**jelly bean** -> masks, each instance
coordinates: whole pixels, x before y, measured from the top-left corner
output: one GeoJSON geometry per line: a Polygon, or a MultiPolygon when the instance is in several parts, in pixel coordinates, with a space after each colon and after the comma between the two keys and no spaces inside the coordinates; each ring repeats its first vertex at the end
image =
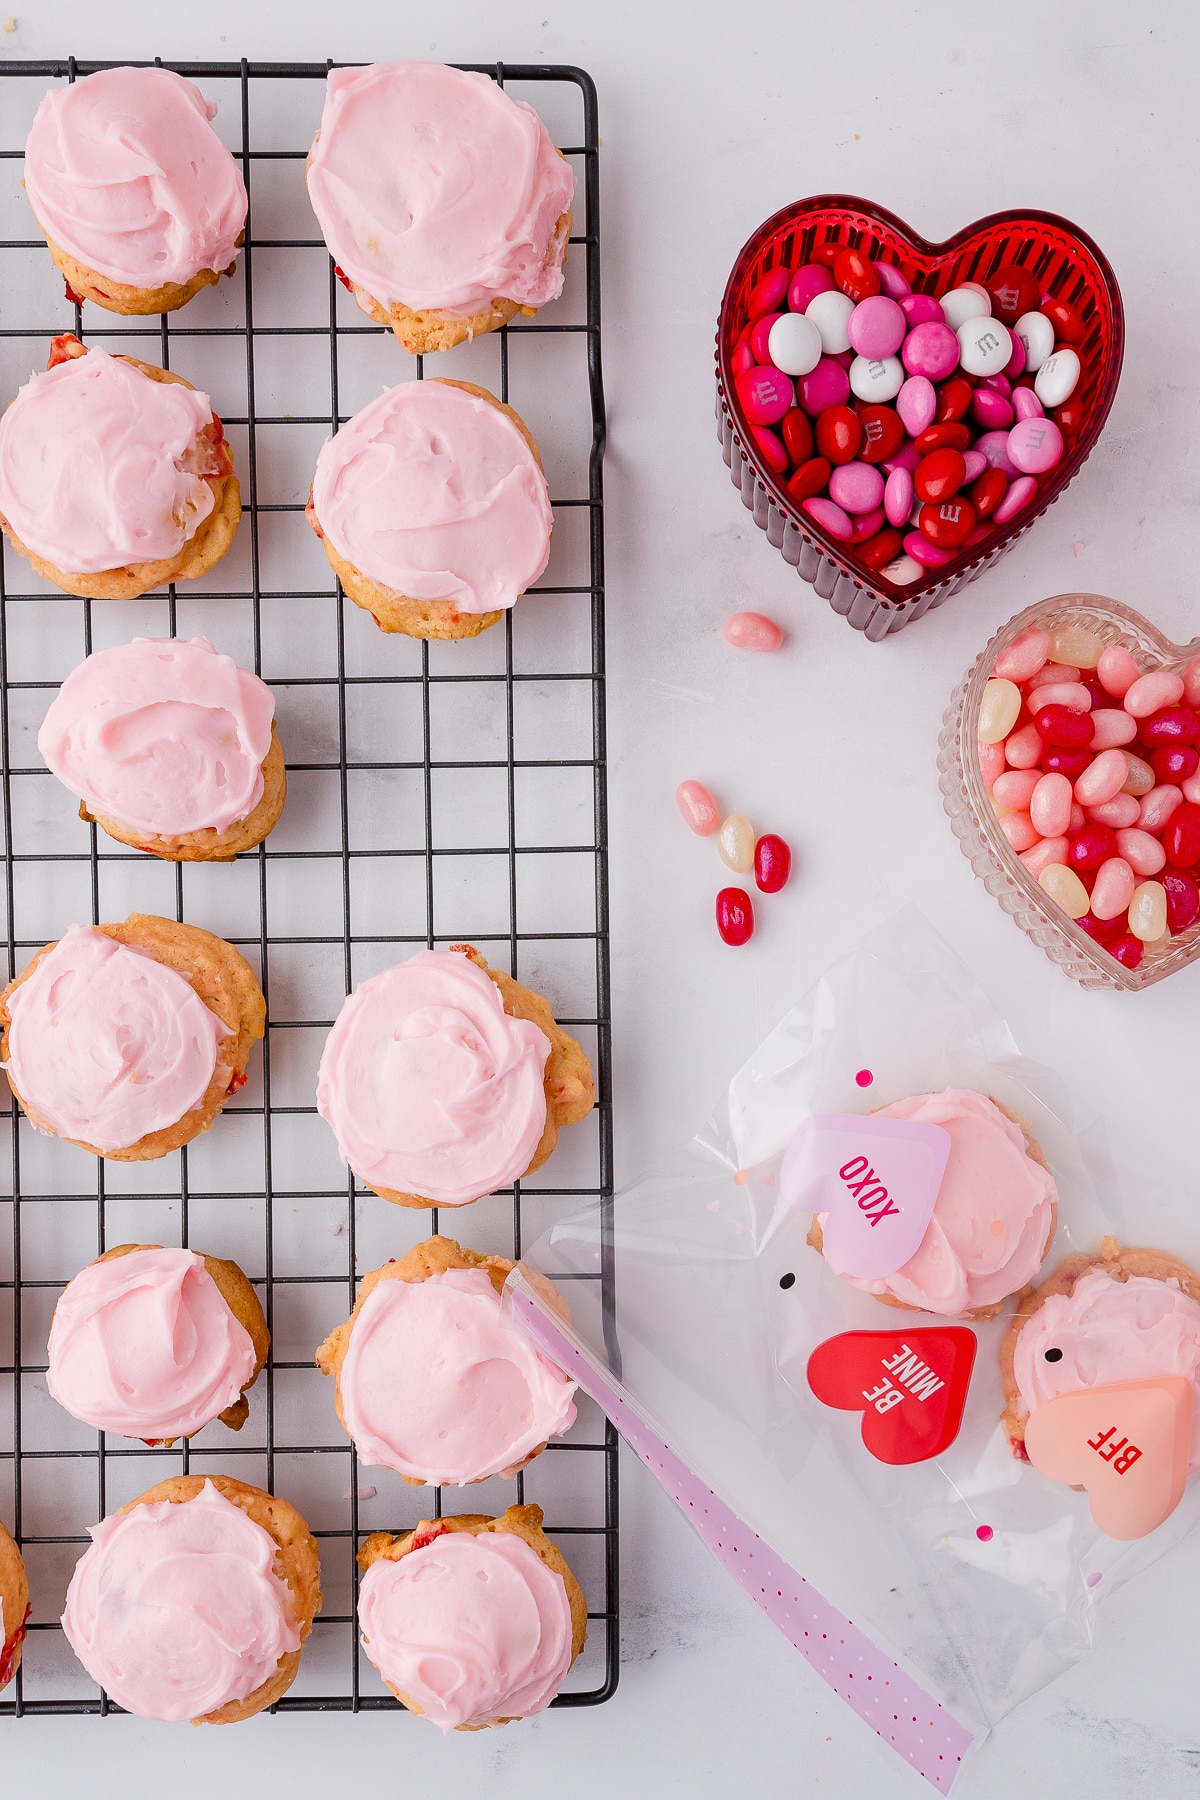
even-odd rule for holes
{"type": "Polygon", "coordinates": [[[991,296],[978,284],[963,284],[949,291],[941,297],[941,304],[947,324],[955,331],[974,318],[990,316],[992,308],[991,296]]]}
{"type": "Polygon", "coordinates": [[[798,407],[792,407],[783,417],[780,428],[784,444],[792,463],[798,466],[812,457],[814,448],[812,426],[806,414],[798,407]]]}
{"type": "Polygon", "coordinates": [[[855,303],[850,297],[836,288],[816,294],[806,309],[804,316],[814,324],[819,332],[823,351],[828,355],[847,351],[851,348],[847,328],[855,303]]]}
{"type": "Polygon", "coordinates": [[[912,294],[899,302],[904,313],[910,330],[921,324],[928,323],[945,323],[945,315],[941,304],[930,295],[920,294],[912,294]]]}
{"type": "Polygon", "coordinates": [[[1044,742],[1069,749],[1084,749],[1090,745],[1092,730],[1090,714],[1085,711],[1060,705],[1049,705],[1040,709],[1033,720],[1037,730],[1044,742]]]}
{"type": "Polygon", "coordinates": [[[718,932],[724,943],[732,947],[740,947],[748,941],[754,931],[754,919],[752,903],[748,894],[740,888],[728,887],[719,891],[716,897],[716,920],[718,932]]]}
{"type": "Polygon", "coordinates": [[[781,438],[774,432],[764,427],[752,426],[751,435],[762,459],[772,471],[778,474],[786,474],[790,466],[790,460],[781,438]]]}
{"type": "Polygon", "coordinates": [[[986,430],[1007,428],[1013,424],[1015,416],[1014,408],[1008,400],[980,386],[973,394],[971,405],[971,415],[974,421],[986,430]]]}
{"type": "Polygon", "coordinates": [[[756,366],[756,360],[748,342],[741,342],[736,345],[731,359],[732,371],[736,383],[736,379],[756,366]]]}
{"type": "Polygon", "coordinates": [[[993,514],[1002,501],[1008,485],[1007,480],[1002,471],[988,466],[968,488],[967,495],[979,518],[986,518],[993,514]]]}
{"type": "Polygon", "coordinates": [[[1076,348],[1083,344],[1087,329],[1081,314],[1070,304],[1058,299],[1050,299],[1042,302],[1039,309],[1052,325],[1057,339],[1076,348]]]}
{"type": "Polygon", "coordinates": [[[924,566],[906,554],[902,554],[896,561],[886,565],[880,572],[883,577],[898,586],[906,586],[920,579],[926,572],[924,566]]]}
{"type": "Polygon", "coordinates": [[[1055,349],[1041,366],[1036,375],[1034,391],[1047,409],[1061,406],[1074,392],[1079,382],[1081,371],[1080,359],[1075,350],[1069,347],[1055,349]]]}
{"type": "Polygon", "coordinates": [[[1157,781],[1164,784],[1183,783],[1189,780],[1200,767],[1200,752],[1192,745],[1177,744],[1156,746],[1150,757],[1150,762],[1157,781]]]}
{"type": "Polygon", "coordinates": [[[1112,828],[1092,823],[1084,826],[1071,834],[1069,858],[1070,866],[1077,870],[1097,870],[1102,864],[1116,853],[1117,837],[1112,828]]]}
{"type": "Polygon", "coordinates": [[[1045,664],[1049,655],[1050,637],[1045,630],[1035,625],[1025,629],[997,656],[992,673],[1020,683],[1030,680],[1045,664]]]}
{"type": "Polygon", "coordinates": [[[800,312],[789,312],[777,316],[769,326],[767,340],[767,355],[771,363],[786,374],[795,377],[809,374],[820,361],[823,351],[821,336],[813,321],[800,312]]]}
{"type": "Polygon", "coordinates": [[[792,278],[788,291],[788,308],[795,313],[804,313],[817,294],[833,290],[835,285],[831,269],[818,264],[810,263],[799,268],[792,278]]]}
{"type": "Polygon", "coordinates": [[[904,540],[905,553],[928,570],[938,568],[954,559],[954,549],[937,546],[918,529],[909,533],[904,540]]]}
{"type": "Polygon", "coordinates": [[[1011,337],[1006,327],[999,321],[987,316],[970,318],[958,327],[959,359],[965,372],[977,376],[988,376],[1001,373],[1013,354],[1011,337]]]}
{"type": "Polygon", "coordinates": [[[876,464],[883,464],[900,448],[904,440],[904,427],[897,413],[890,406],[879,404],[862,405],[858,410],[862,433],[862,442],[859,454],[864,461],[876,464]]]}
{"type": "MultiPolygon", "coordinates": [[[[769,343],[771,328],[775,322],[791,316],[777,312],[763,316],[756,322],[751,331],[749,341],[756,363],[763,366],[783,367],[770,352],[769,343]]],[[[799,370],[785,370],[786,373],[794,374],[804,372],[799,370]]]]}
{"type": "Polygon", "coordinates": [[[1004,746],[1006,761],[1012,768],[1026,769],[1036,767],[1042,758],[1044,750],[1043,739],[1033,723],[1011,733],[1004,746]]]}
{"type": "Polygon", "coordinates": [[[1159,785],[1146,794],[1140,801],[1138,822],[1141,828],[1157,835],[1163,831],[1172,814],[1185,798],[1181,788],[1169,783],[1159,785]]]}
{"type": "Polygon", "coordinates": [[[1200,888],[1194,878],[1182,872],[1171,871],[1163,874],[1162,883],[1166,897],[1168,929],[1175,935],[1187,930],[1200,917],[1200,888]]]}
{"type": "Polygon", "coordinates": [[[1109,921],[1098,921],[1091,912],[1076,921],[1076,925],[1082,929],[1091,937],[1106,948],[1120,937],[1127,936],[1124,919],[1109,921]]]}
{"type": "Polygon", "coordinates": [[[898,301],[908,296],[911,292],[911,285],[897,266],[881,259],[874,259],[873,266],[880,283],[881,292],[898,301]]]}
{"type": "Polygon", "coordinates": [[[1142,719],[1138,732],[1141,742],[1151,745],[1164,744],[1194,744],[1200,740],[1200,715],[1191,706],[1178,705],[1163,708],[1142,719]]]}
{"type": "Polygon", "coordinates": [[[956,494],[965,480],[965,459],[960,451],[948,447],[933,451],[924,457],[915,472],[913,482],[915,492],[922,501],[937,503],[956,494]]]}
{"type": "Polygon", "coordinates": [[[1128,862],[1136,875],[1142,878],[1155,875],[1164,867],[1166,860],[1165,850],[1157,838],[1135,826],[1118,831],[1115,835],[1118,854],[1128,862]]]}
{"type": "Polygon", "coordinates": [[[1026,685],[1029,693],[1029,706],[1031,711],[1037,710],[1032,702],[1037,690],[1045,686],[1077,682],[1080,677],[1080,670],[1065,664],[1048,662],[1043,667],[1036,671],[1029,679],[1026,685]]]}
{"type": "Polygon", "coordinates": [[[1190,869],[1200,861],[1200,806],[1186,800],[1174,809],[1162,834],[1162,842],[1168,862],[1175,868],[1190,869]]]}
{"type": "Polygon", "coordinates": [[[849,378],[851,391],[861,400],[869,403],[880,404],[895,398],[904,384],[905,374],[899,358],[894,356],[870,360],[859,354],[850,365],[849,378]]]}
{"type": "Polygon", "coordinates": [[[831,269],[838,256],[842,253],[844,247],[839,241],[828,241],[813,246],[810,252],[810,262],[824,266],[831,269]]]}
{"type": "Polygon", "coordinates": [[[1012,404],[1015,419],[1019,421],[1031,417],[1040,417],[1044,415],[1044,408],[1032,388],[1018,387],[1013,391],[1012,404]]]}
{"type": "Polygon", "coordinates": [[[963,377],[954,377],[944,383],[937,393],[937,403],[935,417],[937,423],[953,423],[964,419],[970,407],[974,391],[970,382],[963,377]]]}
{"type": "Polygon", "coordinates": [[[919,518],[919,530],[928,541],[939,549],[952,550],[963,545],[976,528],[976,515],[969,501],[959,495],[949,499],[923,506],[919,518]]]}
{"type": "Polygon", "coordinates": [[[1038,876],[1039,884],[1055,904],[1071,918],[1081,917],[1089,911],[1090,903],[1087,891],[1077,874],[1064,864],[1052,863],[1043,867],[1038,876]]]}
{"type": "Polygon", "coordinates": [[[1141,670],[1128,649],[1117,645],[1110,645],[1103,650],[1097,664],[1097,674],[1106,691],[1115,698],[1122,699],[1134,682],[1140,678],[1141,670]]]}
{"type": "Polygon", "coordinates": [[[990,296],[994,313],[1010,326],[1019,319],[1039,305],[1041,289],[1038,280],[1026,267],[1011,261],[1000,265],[986,281],[985,285],[990,296]]]}
{"type": "Polygon", "coordinates": [[[1156,670],[1135,679],[1124,693],[1123,702],[1125,710],[1137,720],[1144,719],[1163,708],[1176,706],[1184,697],[1184,683],[1181,676],[1166,670],[1156,670]]]}
{"type": "Polygon", "coordinates": [[[833,537],[840,540],[849,540],[853,534],[853,527],[850,519],[843,509],[830,500],[820,497],[814,497],[803,501],[803,510],[817,523],[833,537]]]}
{"type": "Polygon", "coordinates": [[[1183,798],[1192,803],[1200,803],[1200,773],[1186,779],[1181,785],[1183,798]]]}
{"type": "Polygon", "coordinates": [[[893,356],[900,349],[908,328],[907,321],[897,301],[880,293],[865,299],[856,307],[848,323],[847,329],[850,345],[859,355],[869,359],[879,359],[893,356]]]}
{"type": "Polygon", "coordinates": [[[1025,348],[1025,369],[1035,374],[1053,351],[1055,340],[1054,326],[1045,314],[1036,310],[1029,310],[1016,320],[1013,332],[1025,348]]]}
{"type": "Polygon", "coordinates": [[[797,380],[796,393],[799,404],[810,417],[815,417],[832,406],[842,405],[847,401],[850,391],[847,373],[839,364],[828,356],[824,356],[813,371],[797,380]]]}
{"type": "Polygon", "coordinates": [[[1012,353],[1003,373],[1011,383],[1021,376],[1025,370],[1026,358],[1025,347],[1021,339],[1010,328],[1010,340],[1012,347],[1012,353]]]}
{"type": "Polygon", "coordinates": [[[1111,800],[1088,810],[1087,816],[1092,822],[1104,824],[1115,830],[1128,828],[1138,823],[1140,816],[1140,810],[1137,798],[1126,793],[1121,793],[1111,800]]]}
{"type": "Polygon", "coordinates": [[[901,553],[903,546],[903,537],[898,529],[887,529],[879,532],[877,536],[862,545],[859,551],[859,559],[869,567],[881,570],[901,553]]]}
{"type": "Polygon", "coordinates": [[[965,482],[972,483],[988,470],[989,466],[985,457],[973,449],[963,452],[965,467],[965,482]]]}
{"type": "Polygon", "coordinates": [[[992,518],[996,524],[1005,523],[1023,509],[1034,497],[1038,485],[1033,476],[1024,475],[1010,481],[1007,491],[993,513],[992,518]]]}
{"type": "Polygon", "coordinates": [[[717,838],[717,850],[722,861],[731,869],[738,872],[745,872],[753,868],[755,835],[749,821],[743,815],[731,814],[721,822],[717,838]]]}
{"type": "Polygon", "coordinates": [[[1111,748],[1100,753],[1074,784],[1075,797],[1085,807],[1099,806],[1123,791],[1128,775],[1128,758],[1121,748],[1111,748]]]}
{"type": "Polygon", "coordinates": [[[1041,767],[1044,772],[1056,772],[1065,776],[1073,783],[1091,765],[1092,757],[1089,751],[1058,748],[1049,748],[1041,756],[1041,767]]]}
{"type": "Polygon", "coordinates": [[[868,514],[880,506],[884,492],[884,480],[879,470],[862,461],[852,461],[834,467],[829,484],[829,496],[834,503],[850,514],[868,514]]]}
{"type": "Polygon", "coordinates": [[[820,494],[825,490],[831,474],[831,465],[824,457],[814,457],[802,464],[788,480],[788,492],[798,504],[820,494]]]}
{"type": "Polygon", "coordinates": [[[862,429],[858,415],[847,405],[835,405],[824,410],[817,419],[815,430],[815,441],[817,452],[834,466],[848,463],[856,458],[861,443],[862,429]]]}
{"type": "Polygon", "coordinates": [[[765,834],[757,842],[754,848],[754,869],[756,885],[764,893],[777,893],[787,884],[791,870],[791,851],[785,840],[775,834],[765,834]]]}
{"type": "Polygon", "coordinates": [[[791,380],[781,372],[773,368],[755,367],[736,379],[735,385],[736,393],[748,423],[755,425],[771,424],[779,420],[794,402],[795,392],[791,380]]]}
{"type": "Polygon", "coordinates": [[[1092,701],[1090,691],[1082,683],[1065,679],[1057,682],[1049,681],[1039,684],[1031,689],[1031,712],[1047,706],[1058,705],[1065,706],[1074,711],[1090,711],[1092,701]]]}
{"type": "Polygon", "coordinates": [[[880,279],[872,262],[859,249],[843,249],[833,265],[834,279],[839,288],[855,302],[860,303],[880,293],[880,279]]]}
{"type": "Polygon", "coordinates": [[[1133,869],[1123,858],[1116,856],[1108,858],[1097,870],[1091,896],[1091,911],[1098,919],[1108,920],[1126,912],[1132,898],[1136,884],[1133,869]]]}
{"type": "Polygon", "coordinates": [[[1100,639],[1085,627],[1078,625],[1058,627],[1051,635],[1050,661],[1062,665],[1071,665],[1080,670],[1096,668],[1104,647],[1100,639]]]}
{"type": "Polygon", "coordinates": [[[1155,784],[1155,778],[1153,770],[1144,760],[1127,751],[1123,751],[1127,761],[1128,773],[1123,791],[1138,798],[1151,790],[1155,784]]]}
{"type": "Polygon", "coordinates": [[[855,546],[874,539],[884,526],[887,520],[882,505],[866,514],[852,515],[853,531],[851,541],[855,546]]]}
{"type": "Polygon", "coordinates": [[[958,365],[960,349],[958,337],[948,324],[930,321],[917,325],[910,331],[903,344],[901,354],[905,369],[912,375],[924,375],[933,382],[949,376],[958,365]]]}
{"type": "Polygon", "coordinates": [[[793,280],[791,272],[787,267],[779,267],[768,272],[751,287],[747,300],[748,319],[755,321],[766,315],[778,312],[793,280]]]}
{"type": "Polygon", "coordinates": [[[677,787],[675,799],[680,812],[689,828],[699,836],[707,837],[716,832],[720,823],[720,813],[716,802],[708,789],[698,781],[686,780],[677,787]]]}
{"type": "Polygon", "coordinates": [[[912,508],[914,492],[914,477],[907,469],[896,468],[888,475],[884,491],[884,504],[887,517],[891,525],[899,528],[907,522],[912,508]]]}
{"type": "Polygon", "coordinates": [[[1068,830],[1068,836],[1072,838],[1085,829],[1087,822],[1084,810],[1077,802],[1072,802],[1068,830]]]}
{"type": "Polygon", "coordinates": [[[1003,744],[999,742],[992,744],[977,743],[977,755],[981,775],[985,786],[990,788],[1005,772],[1007,767],[1003,744]]]}
{"type": "Polygon", "coordinates": [[[1072,799],[1072,784],[1060,773],[1042,774],[1036,785],[1029,802],[1029,816],[1043,838],[1050,838],[1064,835],[1069,827],[1072,799]]]}
{"type": "Polygon", "coordinates": [[[1144,957],[1144,945],[1136,938],[1129,933],[1125,933],[1108,944],[1106,948],[1110,956],[1128,969],[1133,970],[1139,966],[1144,957]]]}
{"type": "Polygon", "coordinates": [[[1010,770],[995,776],[992,786],[993,803],[1000,809],[1015,812],[1028,811],[1032,795],[1043,777],[1035,770],[1021,771],[1010,770]]]}
{"type": "Polygon", "coordinates": [[[1019,855],[1019,859],[1035,881],[1039,879],[1042,870],[1050,865],[1064,863],[1069,851],[1068,839],[1065,835],[1050,839],[1045,839],[1019,855]]]}
{"type": "Polygon", "coordinates": [[[1012,730],[1021,710],[1022,695],[1015,683],[1007,679],[994,677],[985,683],[981,698],[977,736],[979,741],[990,744],[1003,741],[1012,730]]]}
{"type": "Polygon", "coordinates": [[[1135,889],[1129,904],[1129,933],[1144,943],[1154,943],[1164,935],[1167,929],[1167,904],[1165,890],[1160,882],[1148,880],[1140,883],[1135,889]]]}
{"type": "Polygon", "coordinates": [[[1187,664],[1183,672],[1183,678],[1185,686],[1184,698],[1189,706],[1200,707],[1200,655],[1187,664]]]}
{"type": "Polygon", "coordinates": [[[723,630],[725,640],[735,647],[760,652],[769,652],[777,650],[783,642],[783,632],[774,621],[762,614],[754,612],[741,612],[730,616],[726,621],[723,630]]]}
{"type": "Polygon", "coordinates": [[[1006,813],[999,821],[999,827],[1013,851],[1019,855],[1033,848],[1040,840],[1040,834],[1032,823],[1028,814],[1023,812],[1006,813]]]}
{"type": "Polygon", "coordinates": [[[1008,431],[995,431],[981,434],[975,441],[972,447],[978,452],[984,455],[989,465],[1000,469],[1010,481],[1018,473],[1007,456],[1008,431]]]}
{"type": "Polygon", "coordinates": [[[909,435],[914,438],[934,422],[938,404],[938,392],[923,374],[908,377],[902,386],[896,398],[896,411],[909,435]]]}
{"type": "Polygon", "coordinates": [[[1123,745],[1133,741],[1137,730],[1136,722],[1121,709],[1101,708],[1092,712],[1093,727],[1092,750],[1100,751],[1123,745]]]}
{"type": "Polygon", "coordinates": [[[914,440],[914,446],[921,457],[941,448],[953,448],[961,452],[966,450],[970,443],[970,432],[968,427],[960,422],[943,422],[929,427],[914,440]]]}
{"type": "Polygon", "coordinates": [[[1007,454],[1014,467],[1026,474],[1033,475],[1047,472],[1060,461],[1063,453],[1062,433],[1052,420],[1033,417],[1018,421],[1008,433],[1007,454]]]}

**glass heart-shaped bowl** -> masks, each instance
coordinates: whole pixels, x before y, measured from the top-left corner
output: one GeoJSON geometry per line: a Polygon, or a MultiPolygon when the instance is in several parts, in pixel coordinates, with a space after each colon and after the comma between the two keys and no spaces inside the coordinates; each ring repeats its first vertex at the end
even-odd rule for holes
{"type": "Polygon", "coordinates": [[[1179,671],[1200,652],[1200,638],[1185,646],[1172,644],[1138,613],[1107,597],[1076,593],[1050,597],[1014,617],[994,635],[953,695],[945,713],[939,741],[938,765],[945,810],[965,855],[989,891],[1023,931],[1061,968],[1085,987],[1134,991],[1150,986],[1191,963],[1200,953],[1200,924],[1147,946],[1140,967],[1131,971],[1116,961],[1055,903],[1024,866],[1005,839],[979,766],[976,727],[983,689],[998,657],[1023,631],[1035,625],[1049,631],[1081,624],[1107,644],[1127,647],[1144,672],[1160,669],[1179,671]]]}

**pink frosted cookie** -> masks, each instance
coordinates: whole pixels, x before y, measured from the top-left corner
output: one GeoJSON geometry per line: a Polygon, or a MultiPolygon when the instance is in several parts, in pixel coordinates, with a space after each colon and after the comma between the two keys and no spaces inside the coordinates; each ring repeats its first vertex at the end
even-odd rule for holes
{"type": "Polygon", "coordinates": [[[443,349],[499,327],[519,312],[530,316],[562,291],[562,268],[570,231],[574,173],[555,148],[541,120],[529,106],[512,100],[490,77],[431,62],[407,61],[331,70],[320,128],[310,153],[307,178],[310,199],[339,275],[364,313],[391,327],[405,348],[417,354],[443,349]]]}

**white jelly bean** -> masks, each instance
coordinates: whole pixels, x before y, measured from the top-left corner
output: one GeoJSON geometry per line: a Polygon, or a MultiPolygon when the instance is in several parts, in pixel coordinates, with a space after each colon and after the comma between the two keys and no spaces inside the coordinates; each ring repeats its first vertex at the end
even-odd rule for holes
{"type": "Polygon", "coordinates": [[[976,284],[967,284],[950,291],[940,299],[946,322],[955,331],[972,319],[991,315],[992,308],[990,296],[976,284]]]}
{"type": "Polygon", "coordinates": [[[1000,742],[1008,736],[1020,713],[1022,698],[1020,689],[1011,681],[993,678],[985,684],[981,699],[977,735],[979,740],[986,743],[1000,742]]]}
{"type": "Polygon", "coordinates": [[[822,339],[816,324],[804,314],[790,312],[781,315],[772,326],[768,338],[768,353],[774,366],[789,376],[796,377],[808,374],[815,369],[823,353],[822,339]]]}
{"type": "Polygon", "coordinates": [[[850,349],[847,325],[856,303],[838,289],[832,289],[816,294],[803,315],[815,325],[820,336],[823,353],[827,355],[838,355],[850,349]]]}
{"type": "Polygon", "coordinates": [[[1043,868],[1038,876],[1039,884],[1054,902],[1071,918],[1079,918],[1089,911],[1090,903],[1087,891],[1077,874],[1068,867],[1061,864],[1052,863],[1043,868]]]}
{"type": "Polygon", "coordinates": [[[1150,791],[1156,784],[1156,778],[1152,767],[1142,759],[1127,751],[1123,751],[1127,761],[1128,773],[1123,790],[1126,794],[1139,798],[1150,791]]]}
{"type": "Polygon", "coordinates": [[[1144,881],[1135,888],[1129,903],[1129,930],[1132,935],[1147,943],[1154,943],[1165,934],[1167,927],[1167,908],[1166,893],[1162,884],[1156,881],[1144,881]]]}
{"type": "Polygon", "coordinates": [[[1032,311],[1022,315],[1017,321],[1014,330],[1015,336],[1021,340],[1025,350],[1025,372],[1036,374],[1053,351],[1055,338],[1054,329],[1050,320],[1039,311],[1032,311]]]}
{"type": "Polygon", "coordinates": [[[1074,391],[1079,381],[1081,370],[1080,358],[1074,349],[1065,346],[1056,350],[1040,367],[1034,380],[1034,392],[1047,408],[1060,406],[1074,391]]]}
{"type": "Polygon", "coordinates": [[[722,861],[730,868],[738,872],[748,872],[754,865],[755,834],[750,823],[743,815],[729,815],[722,823],[717,835],[717,849],[722,861]]]}
{"type": "Polygon", "coordinates": [[[999,320],[985,316],[970,318],[958,328],[961,367],[969,374],[984,377],[1000,374],[1011,359],[1013,352],[1012,339],[1007,329],[999,320]]]}
{"type": "Polygon", "coordinates": [[[1092,669],[1097,666],[1104,647],[1102,641],[1092,632],[1082,625],[1072,625],[1059,628],[1052,633],[1050,639],[1050,662],[1057,664],[1071,665],[1080,670],[1092,669]]]}

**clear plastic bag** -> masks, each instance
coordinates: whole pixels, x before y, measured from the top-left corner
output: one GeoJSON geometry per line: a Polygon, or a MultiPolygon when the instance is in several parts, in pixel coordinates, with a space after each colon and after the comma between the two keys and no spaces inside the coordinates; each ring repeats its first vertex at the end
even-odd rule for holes
{"type": "MultiPolygon", "coordinates": [[[[1200,1521],[1200,1481],[1192,1480],[1177,1510],[1145,1539],[1118,1543],[1094,1526],[1085,1494],[1057,1485],[1011,1456],[999,1421],[1003,1406],[998,1352],[1013,1309],[983,1325],[958,1438],[936,1459],[896,1467],[873,1459],[860,1438],[861,1415],[822,1406],[805,1381],[809,1353],[839,1331],[937,1325],[936,1316],[886,1307],[837,1276],[805,1241],[811,1219],[783,1202],[776,1183],[783,1152],[802,1120],[815,1113],[867,1112],[904,1096],[952,1087],[978,1089],[1027,1120],[1059,1184],[1058,1228],[1042,1276],[1073,1251],[1096,1252],[1104,1235],[1143,1245],[1145,1187],[1120,1179],[1097,1124],[1080,1125],[1064,1081],[1022,1057],[1008,1027],[955,956],[916,910],[909,907],[825,975],[739,1070],[700,1134],[614,1199],[610,1233],[595,1208],[558,1223],[526,1253],[525,1263],[554,1280],[566,1277],[576,1339],[673,1449],[762,1539],[978,1732],[1081,1657],[1091,1643],[1098,1600],[1182,1539],[1200,1521]],[[595,1274],[607,1254],[615,1258],[616,1317],[604,1321],[595,1274]]],[[[1155,1191],[1153,1243],[1195,1264],[1200,1228],[1182,1196],[1155,1191]]]]}

